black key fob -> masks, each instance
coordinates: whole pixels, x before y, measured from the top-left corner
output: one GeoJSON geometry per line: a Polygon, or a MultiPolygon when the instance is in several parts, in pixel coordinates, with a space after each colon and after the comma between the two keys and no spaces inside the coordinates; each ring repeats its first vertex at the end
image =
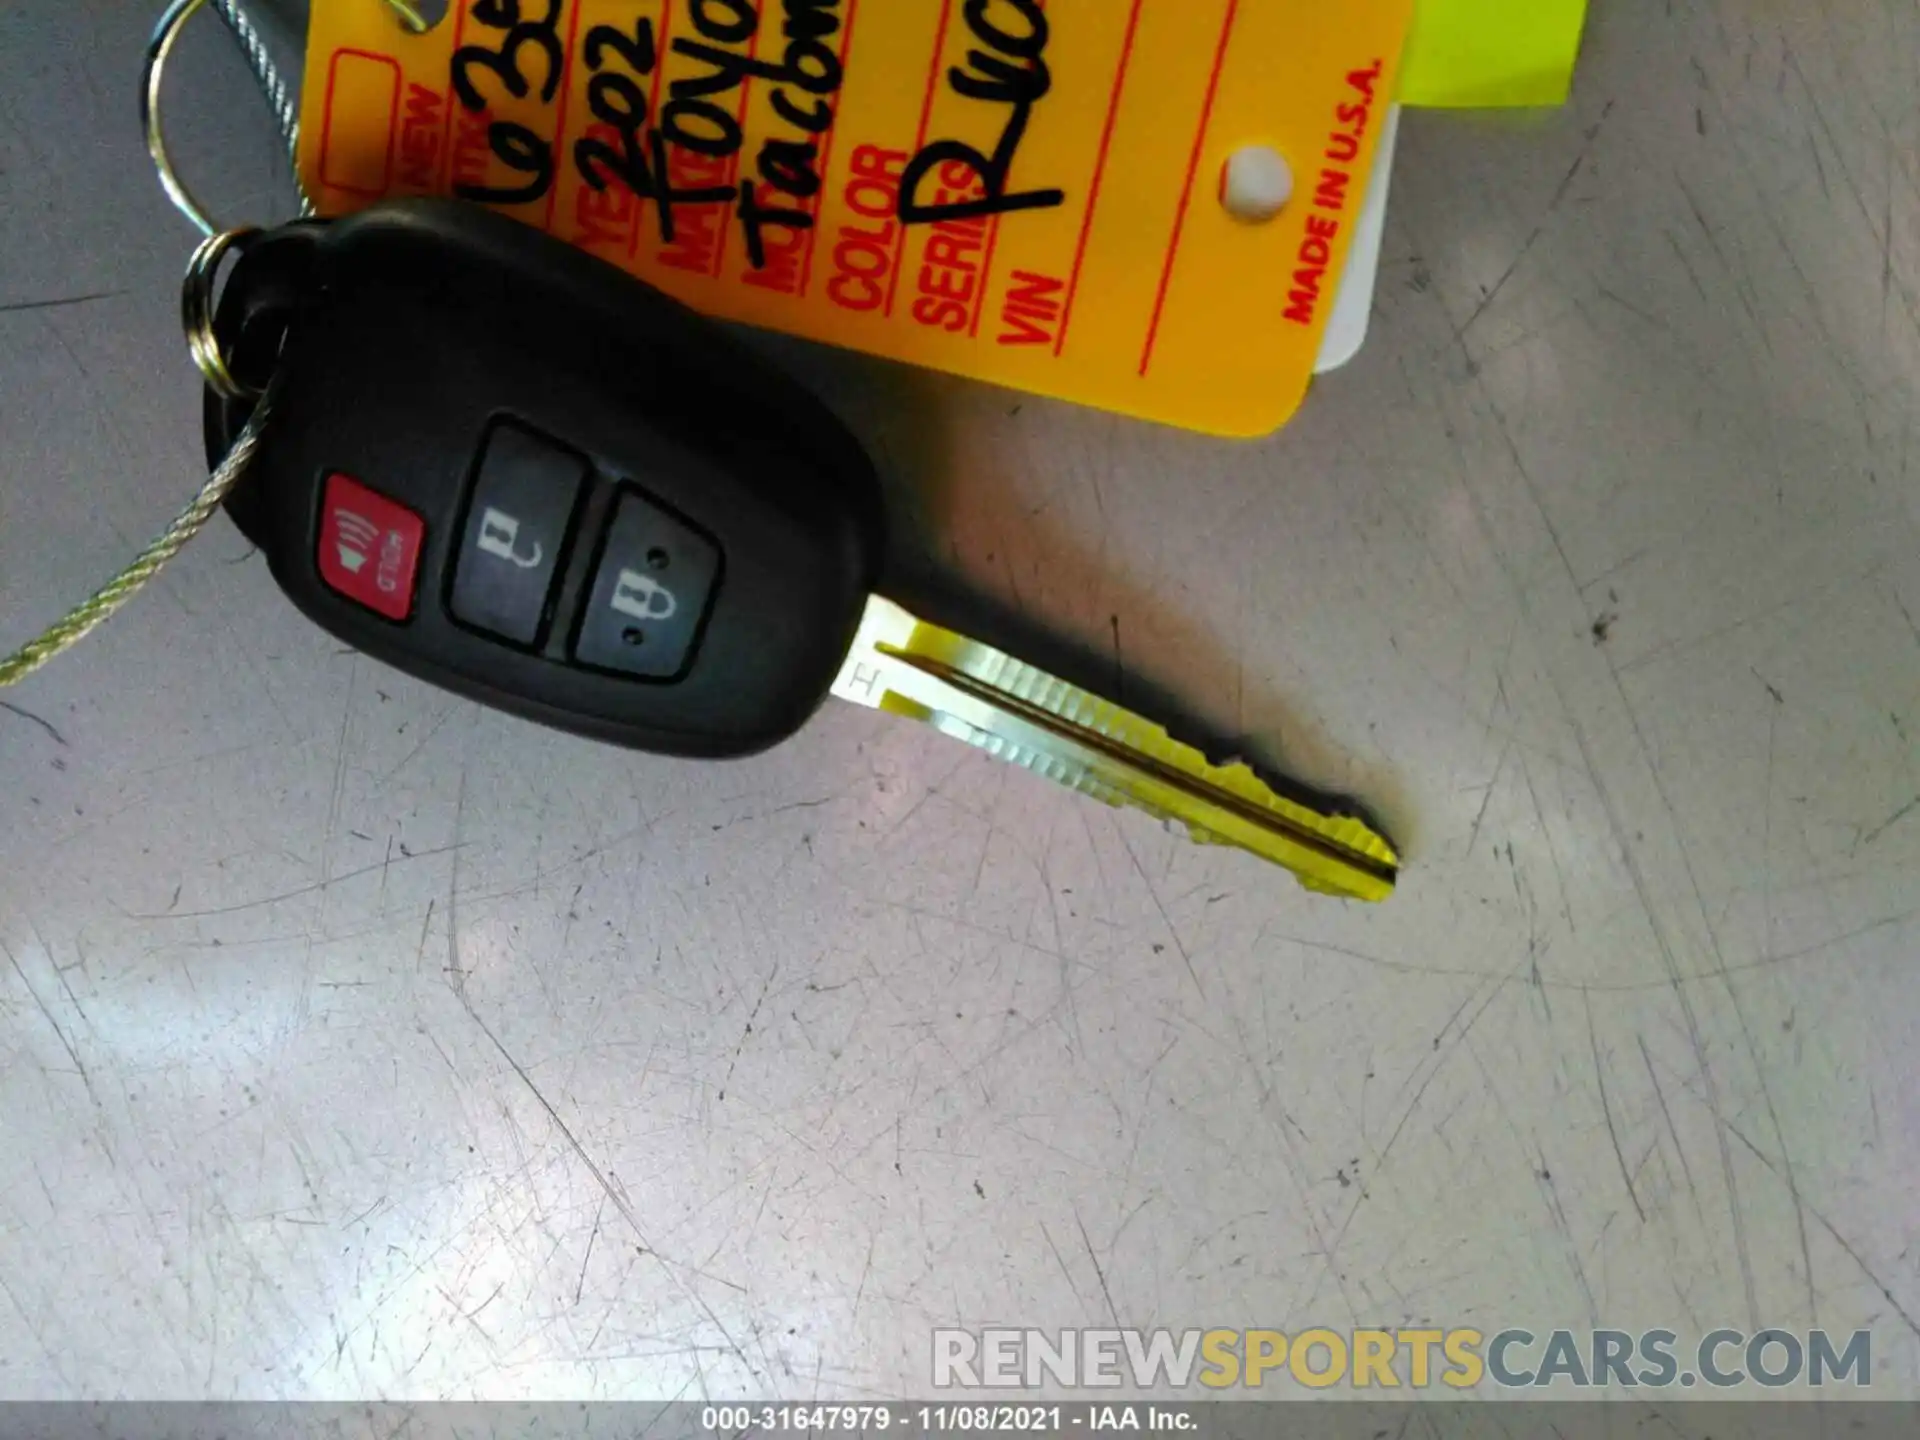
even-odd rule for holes
{"type": "MultiPolygon", "coordinates": [[[[715,324],[619,269],[520,224],[461,202],[406,199],[331,222],[301,221],[260,238],[235,262],[215,328],[236,375],[274,388],[260,446],[228,509],[300,610],[345,642],[430,682],[555,727],[649,751],[700,757],[748,754],[791,735],[823,700],[849,648],[883,551],[877,479],[857,442],[822,404],[715,324]]],[[[248,414],[248,404],[207,397],[209,460],[221,458],[248,414]]]]}

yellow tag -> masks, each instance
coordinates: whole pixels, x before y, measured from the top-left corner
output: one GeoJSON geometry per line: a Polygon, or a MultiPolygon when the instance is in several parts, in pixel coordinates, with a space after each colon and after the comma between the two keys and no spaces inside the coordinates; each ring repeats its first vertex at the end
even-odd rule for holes
{"type": "Polygon", "coordinates": [[[341,214],[390,195],[453,194],[481,201],[617,263],[707,313],[1163,421],[1229,434],[1264,434],[1294,412],[1312,374],[1390,100],[1412,0],[694,0],[459,0],[427,35],[406,33],[384,0],[330,0],[313,6],[300,139],[302,172],[321,214],[341,214]],[[1292,169],[1293,198],[1265,224],[1235,219],[1222,205],[1226,161],[1246,146],[1272,146],[1292,169]]]}

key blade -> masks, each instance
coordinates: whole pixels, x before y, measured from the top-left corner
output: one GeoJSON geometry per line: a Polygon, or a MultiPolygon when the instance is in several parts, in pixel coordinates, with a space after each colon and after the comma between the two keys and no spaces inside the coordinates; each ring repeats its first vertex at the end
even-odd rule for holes
{"type": "Polygon", "coordinates": [[[1182,826],[1196,842],[1237,846],[1292,871],[1307,889],[1347,898],[1379,902],[1392,893],[1400,861],[1392,845],[1357,816],[1325,814],[1276,793],[1243,762],[1217,766],[1159,726],[1115,704],[979,642],[919,619],[899,605],[876,595],[871,601],[832,693],[852,702],[921,720],[948,735],[1114,806],[1133,807],[1182,826]]]}

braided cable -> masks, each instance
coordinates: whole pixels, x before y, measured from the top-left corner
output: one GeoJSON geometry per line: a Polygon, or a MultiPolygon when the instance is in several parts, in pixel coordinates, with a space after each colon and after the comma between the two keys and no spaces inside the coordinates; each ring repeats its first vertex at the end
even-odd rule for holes
{"type": "Polygon", "coordinates": [[[298,165],[299,123],[298,106],[257,28],[237,0],[208,0],[212,7],[227,26],[261,89],[284,141],[300,202],[302,216],[313,214],[312,202],[301,182],[298,165]]]}
{"type": "MultiPolygon", "coordinates": [[[[196,362],[219,394],[239,394],[208,324],[214,271],[225,249],[251,232],[244,229],[220,233],[182,184],[166,152],[159,119],[160,84],[165,61],[180,30],[202,4],[210,4],[226,24],[268,102],[285,145],[303,215],[313,214],[312,202],[300,180],[298,166],[299,108],[258,30],[238,0],[171,0],[151,39],[140,94],[142,127],[163,188],[183,214],[208,236],[190,262],[182,299],[188,338],[196,362]]],[[[0,689],[18,682],[82,639],[126,603],[205,526],[252,462],[270,407],[271,391],[259,401],[231,448],[192,499],[136,558],[94,593],[33,639],[0,660],[0,689]]],[[[401,25],[418,33],[427,25],[409,0],[384,0],[401,25]]]]}
{"type": "Polygon", "coordinates": [[[193,498],[157,538],[113,578],[45,631],[0,661],[0,688],[16,683],[83,638],[118,610],[203,528],[252,461],[272,401],[263,397],[225,457],[193,498]]]}

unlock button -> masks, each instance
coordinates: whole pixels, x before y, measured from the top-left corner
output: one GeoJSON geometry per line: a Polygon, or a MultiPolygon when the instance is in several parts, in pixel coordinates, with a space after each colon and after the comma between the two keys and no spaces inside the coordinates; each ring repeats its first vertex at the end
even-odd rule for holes
{"type": "Polygon", "coordinates": [[[685,671],[719,572],[720,554],[710,538],[629,487],[620,493],[580,622],[573,655],[582,664],[655,680],[675,679],[685,671]]]}
{"type": "Polygon", "coordinates": [[[450,601],[453,614],[460,622],[527,646],[538,644],[576,505],[589,470],[584,458],[546,438],[512,423],[500,422],[489,431],[478,470],[457,557],[450,601]]]}

